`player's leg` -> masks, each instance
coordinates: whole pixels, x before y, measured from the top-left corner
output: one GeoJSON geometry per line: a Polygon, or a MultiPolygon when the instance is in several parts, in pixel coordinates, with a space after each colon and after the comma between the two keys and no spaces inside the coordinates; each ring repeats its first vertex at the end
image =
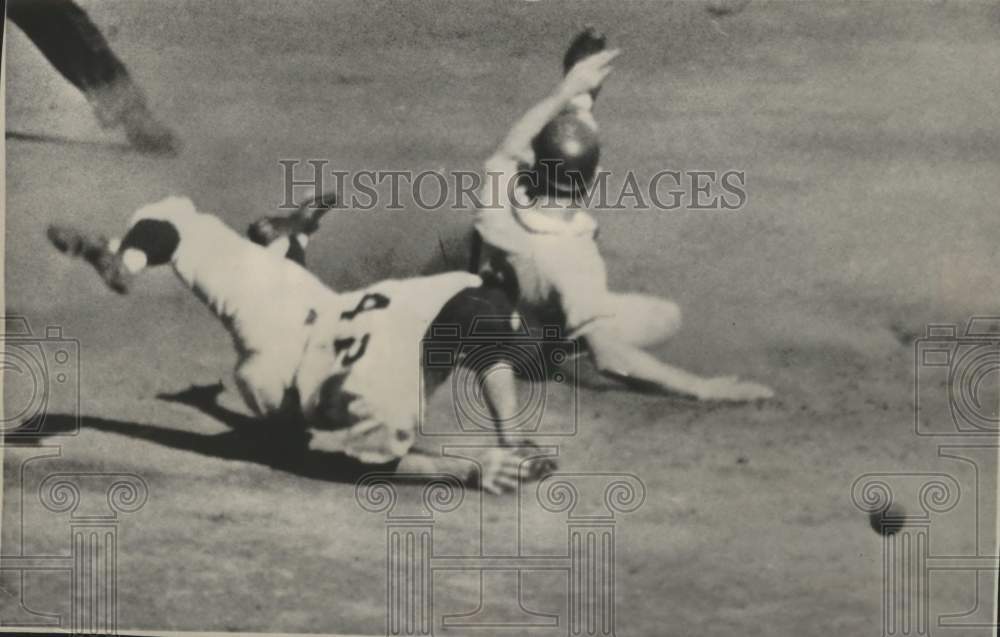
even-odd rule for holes
{"type": "Polygon", "coordinates": [[[109,287],[121,294],[127,293],[129,276],[115,245],[103,236],[87,234],[69,227],[52,225],[47,232],[50,242],[60,251],[70,256],[80,258],[91,264],[109,287]]]}
{"type": "Polygon", "coordinates": [[[743,381],[735,376],[715,377],[703,377],[666,363],[637,346],[620,339],[617,330],[604,328],[602,324],[597,323],[582,337],[595,365],[602,374],[622,382],[642,388],[689,396],[702,400],[745,401],[769,398],[775,395],[771,389],[758,383],[743,381]]]}
{"type": "Polygon", "coordinates": [[[676,334],[681,325],[681,311],[678,305],[672,301],[650,295],[638,293],[609,293],[607,302],[612,318],[602,321],[604,330],[612,337],[619,341],[640,348],[645,348],[661,344],[676,334]]]}
{"type": "Polygon", "coordinates": [[[274,373],[272,368],[264,357],[254,354],[250,354],[241,358],[234,371],[234,379],[241,396],[249,409],[258,417],[268,417],[280,413],[284,404],[287,388],[280,374],[274,373]]]}
{"type": "Polygon", "coordinates": [[[251,412],[262,421],[267,447],[277,459],[293,461],[301,456],[308,448],[311,437],[302,410],[297,390],[287,385],[286,380],[290,375],[287,370],[290,361],[277,360],[275,356],[267,357],[256,354],[250,354],[242,357],[235,369],[234,378],[238,391],[251,412]]]}
{"type": "Polygon", "coordinates": [[[130,143],[141,151],[171,154],[177,151],[178,142],[172,132],[154,118],[147,107],[145,95],[132,80],[125,66],[114,53],[104,37],[85,12],[71,0],[9,0],[6,14],[35,44],[59,73],[86,95],[102,125],[106,127],[123,126],[130,143]]]}

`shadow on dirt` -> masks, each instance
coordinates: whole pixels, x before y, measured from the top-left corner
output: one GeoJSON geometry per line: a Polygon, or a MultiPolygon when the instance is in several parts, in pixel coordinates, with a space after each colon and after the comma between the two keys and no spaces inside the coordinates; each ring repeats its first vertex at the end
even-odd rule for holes
{"type": "Polygon", "coordinates": [[[84,416],[78,418],[69,414],[48,414],[40,430],[27,434],[15,430],[4,434],[5,444],[20,445],[40,444],[46,438],[80,430],[90,429],[117,434],[151,442],[171,448],[229,460],[252,462],[303,477],[334,482],[354,483],[366,473],[392,471],[395,463],[384,465],[365,464],[343,453],[307,448],[307,439],[291,440],[253,418],[219,405],[216,399],[223,389],[221,384],[191,387],[175,394],[159,394],[158,399],[190,406],[226,424],[232,431],[215,434],[205,434],[162,426],[84,416]]]}

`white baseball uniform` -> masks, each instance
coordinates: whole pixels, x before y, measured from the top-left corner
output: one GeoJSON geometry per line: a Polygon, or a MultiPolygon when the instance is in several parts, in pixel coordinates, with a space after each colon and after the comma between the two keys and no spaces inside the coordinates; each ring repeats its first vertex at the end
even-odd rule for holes
{"type": "Polygon", "coordinates": [[[522,312],[543,322],[559,321],[565,338],[574,339],[598,330],[613,333],[616,339],[639,346],[648,346],[665,340],[679,328],[680,310],[673,302],[642,294],[622,294],[609,292],[606,267],[596,242],[597,222],[581,209],[562,219],[548,215],[531,206],[522,205],[528,199],[522,186],[514,191],[515,200],[523,203],[503,209],[484,208],[477,211],[474,225],[484,241],[483,259],[493,268],[502,268],[504,263],[510,267],[517,280],[519,295],[516,305],[522,312]]]}
{"type": "Polygon", "coordinates": [[[284,250],[263,248],[243,238],[214,215],[199,213],[189,199],[173,197],[141,208],[133,217],[130,226],[145,218],[170,222],[181,236],[171,261],[176,274],[216,314],[232,335],[239,359],[235,370],[236,382],[248,407],[259,416],[280,415],[289,390],[296,389],[307,424],[333,430],[347,427],[344,450],[365,462],[382,463],[403,456],[412,444],[421,406],[421,343],[426,330],[446,302],[463,289],[482,285],[479,276],[459,271],[429,277],[384,281],[363,290],[338,294],[296,263],[284,257],[284,250]]]}
{"type": "Polygon", "coordinates": [[[480,277],[463,272],[450,272],[434,276],[381,282],[363,290],[337,295],[338,309],[319,314],[311,332],[296,378],[304,415],[310,425],[319,428],[349,427],[344,442],[346,451],[364,462],[383,463],[404,455],[413,443],[425,389],[421,369],[423,338],[434,319],[448,300],[464,289],[481,285],[480,277]]]}

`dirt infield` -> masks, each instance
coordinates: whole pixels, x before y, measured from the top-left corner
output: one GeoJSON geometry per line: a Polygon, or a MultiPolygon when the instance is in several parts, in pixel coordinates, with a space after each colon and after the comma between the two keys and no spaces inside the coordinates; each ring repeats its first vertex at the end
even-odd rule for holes
{"type": "MultiPolygon", "coordinates": [[[[778,399],[757,405],[721,406],[630,393],[608,385],[581,363],[575,436],[536,438],[557,447],[563,472],[630,473],[645,486],[645,501],[614,521],[616,625],[618,635],[878,635],[883,621],[883,543],[852,499],[854,480],[867,473],[945,473],[961,488],[962,500],[932,520],[934,554],[972,555],[995,543],[996,501],[974,495],[996,485],[996,455],[979,451],[976,465],[946,457],[940,444],[986,444],[982,438],[920,437],[914,430],[915,346],[927,323],[953,323],[1000,312],[994,274],[999,268],[1000,137],[995,126],[1000,87],[999,11],[973,3],[751,3],[741,13],[714,20],[696,3],[445,2],[165,2],[83,2],[185,145],[177,159],[144,158],[98,127],[84,99],[58,77],[25,37],[9,24],[7,87],[6,313],[26,317],[36,334],[53,325],[79,344],[80,432],[7,447],[4,466],[3,555],[65,554],[68,526],[39,508],[34,490],[49,471],[134,473],[149,487],[144,507],[117,520],[118,628],[384,633],[386,619],[386,520],[359,507],[353,486],[324,473],[322,449],[301,472],[271,468],[225,422],[158,396],[223,379],[232,406],[232,347],[222,327],[167,271],[151,272],[131,297],[115,297],[90,271],[56,255],[44,237],[48,223],[69,222],[114,234],[137,206],[170,193],[183,194],[239,229],[282,201],[280,159],[327,159],[339,169],[476,169],[516,115],[557,81],[564,44],[586,22],[597,25],[625,50],[597,105],[604,143],[602,163],[617,179],[629,168],[648,179],[660,169],[746,170],[748,202],[740,212],[608,211],[597,213],[612,286],[675,298],[686,314],[681,334],[657,354],[697,373],[735,373],[773,385],[778,399]]],[[[440,253],[438,238],[460,234],[468,217],[452,210],[339,214],[310,243],[310,264],[329,284],[341,289],[418,270],[440,253]]],[[[534,484],[516,501],[482,501],[470,492],[459,508],[435,518],[434,555],[506,554],[517,519],[530,555],[566,554],[566,517],[537,509],[534,484]]],[[[496,586],[519,582],[522,602],[485,603],[486,628],[435,625],[437,634],[566,634],[565,618],[546,628],[497,625],[568,612],[566,573],[540,570],[511,581],[499,568],[496,586]]],[[[66,574],[2,575],[0,622],[45,624],[70,611],[66,574]]],[[[480,605],[480,572],[456,570],[434,575],[434,616],[473,613],[480,605]]],[[[930,616],[974,608],[976,574],[952,573],[931,579],[930,616]]],[[[550,389],[545,422],[572,426],[574,391],[565,385],[550,389]]],[[[72,428],[77,408],[71,391],[51,394],[46,429],[72,428]]],[[[946,387],[925,385],[925,422],[951,423],[946,387]]],[[[30,385],[8,381],[7,405],[23,402],[30,385]]],[[[432,418],[450,418],[447,395],[433,404],[432,418]]],[[[418,502],[422,488],[403,486],[401,504],[418,502]]],[[[938,634],[982,634],[982,628],[937,628],[938,634]]],[[[915,494],[903,506],[922,510],[915,494]]]]}

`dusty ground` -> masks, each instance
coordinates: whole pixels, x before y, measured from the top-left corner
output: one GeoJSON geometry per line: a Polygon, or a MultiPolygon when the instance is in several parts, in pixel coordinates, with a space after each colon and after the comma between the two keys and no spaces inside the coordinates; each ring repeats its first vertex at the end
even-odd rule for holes
{"type": "MultiPolygon", "coordinates": [[[[350,484],[270,468],[258,460],[222,422],[156,396],[227,377],[233,358],[222,328],[167,272],[150,274],[133,297],[115,298],[89,271],[53,254],[43,232],[52,221],[73,222],[114,234],[134,207],[171,192],[185,194],[238,227],[281,202],[280,158],[324,158],[338,168],[475,168],[515,115],[556,81],[562,48],[576,29],[591,21],[626,49],[600,100],[605,168],[649,176],[661,169],[746,169],[749,204],[738,213],[620,211],[599,213],[612,285],[672,296],[685,309],[686,323],[677,340],[657,353],[679,365],[704,373],[737,373],[773,384],[780,398],[758,406],[707,406],[614,390],[582,373],[578,436],[538,440],[557,445],[565,472],[631,472],[645,484],[646,500],[636,512],[617,517],[616,634],[881,635],[882,543],[850,498],[853,480],[868,472],[946,472],[962,486],[959,506],[932,518],[933,554],[970,555],[994,542],[996,450],[977,450],[978,466],[939,456],[941,443],[983,445],[997,439],[917,437],[914,432],[914,342],[928,322],[953,323],[1000,311],[992,275],[1000,268],[997,106],[1000,101],[1000,9],[974,3],[752,3],[743,13],[712,23],[700,4],[632,3],[294,3],[166,2],[85,2],[186,147],[176,160],[151,159],[130,152],[93,122],[86,103],[53,72],[21,33],[8,26],[6,314],[27,316],[35,332],[54,325],[79,343],[81,433],[5,452],[4,554],[66,553],[67,519],[40,510],[32,488],[52,471],[132,472],[150,486],[147,505],[119,520],[118,571],[119,628],[381,633],[385,630],[384,517],[360,510],[350,484]],[[22,464],[40,445],[61,446],[61,457],[22,464]]],[[[463,217],[446,211],[348,214],[312,244],[312,262],[325,279],[341,288],[416,269],[437,251],[437,236],[462,227],[463,217]]],[[[509,535],[516,505],[468,498],[458,510],[437,519],[435,554],[478,553],[480,511],[495,542],[509,535]]],[[[22,582],[7,572],[0,601],[3,623],[55,621],[33,612],[67,613],[67,578],[35,574],[22,582]]],[[[534,487],[525,490],[525,546],[540,556],[565,551],[565,518],[531,509],[534,487]]],[[[975,606],[975,576],[965,571],[931,578],[931,614],[960,613],[975,606]]],[[[435,615],[472,612],[480,601],[475,572],[435,577],[435,615]]],[[[536,572],[525,576],[523,598],[533,611],[565,613],[566,580],[536,572]]],[[[948,426],[947,388],[936,381],[925,392],[928,422],[948,426]]],[[[50,396],[50,427],[74,412],[70,394],[60,389],[50,396]]],[[[556,388],[546,418],[566,424],[569,394],[556,388]]],[[[24,400],[25,382],[8,381],[8,406],[24,400]]],[[[503,629],[502,633],[565,634],[566,623],[545,630],[503,629]]],[[[934,627],[934,634],[983,634],[984,629],[934,627]]],[[[495,612],[502,622],[518,617],[509,603],[495,612]]],[[[902,502],[911,513],[922,510],[913,493],[902,502]]],[[[402,488],[404,502],[419,499],[418,487],[402,488]]],[[[482,634],[501,629],[461,628],[455,634],[482,634]]]]}

